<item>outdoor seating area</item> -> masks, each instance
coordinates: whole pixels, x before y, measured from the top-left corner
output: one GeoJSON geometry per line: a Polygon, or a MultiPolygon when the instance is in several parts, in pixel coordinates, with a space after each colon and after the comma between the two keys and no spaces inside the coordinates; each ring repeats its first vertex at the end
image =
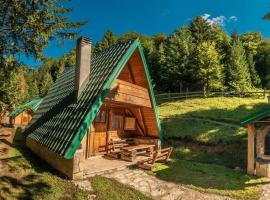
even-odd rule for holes
{"type": "Polygon", "coordinates": [[[158,149],[156,145],[154,143],[150,144],[141,143],[137,144],[135,144],[136,138],[116,138],[114,139],[110,139],[110,141],[108,145],[108,152],[106,155],[107,158],[112,159],[118,159],[123,161],[127,161],[128,163],[135,164],[139,167],[143,169],[150,170],[152,170],[154,166],[157,161],[164,161],[166,162],[170,160],[170,157],[173,150],[173,147],[169,147],[162,149],[158,149]]]}

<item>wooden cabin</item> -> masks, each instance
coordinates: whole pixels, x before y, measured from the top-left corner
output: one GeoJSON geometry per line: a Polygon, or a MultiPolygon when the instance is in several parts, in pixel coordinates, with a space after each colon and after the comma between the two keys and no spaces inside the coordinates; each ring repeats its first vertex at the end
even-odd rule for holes
{"type": "Polygon", "coordinates": [[[252,176],[255,175],[259,177],[270,177],[270,108],[264,109],[254,113],[243,120],[240,124],[247,126],[248,141],[247,144],[247,173],[252,176]]]}
{"type": "Polygon", "coordinates": [[[18,127],[24,127],[28,125],[31,120],[34,113],[38,108],[42,101],[42,99],[33,99],[33,100],[24,104],[17,106],[9,115],[9,120],[11,125],[18,127]]]}
{"type": "Polygon", "coordinates": [[[137,154],[147,153],[150,154],[155,149],[160,149],[161,143],[162,133],[157,111],[157,108],[148,68],[145,59],[139,40],[129,40],[115,45],[98,53],[91,55],[91,41],[87,38],[81,38],[77,40],[76,53],[76,66],[66,70],[64,74],[56,81],[45,97],[41,105],[33,117],[31,122],[26,131],[28,135],[27,140],[27,146],[35,153],[65,175],[72,179],[81,178],[84,176],[84,169],[92,170],[94,164],[86,161],[102,155],[108,155],[112,148],[118,148],[120,144],[118,142],[130,147],[124,154],[123,151],[120,159],[126,159],[135,160],[137,154]]]}

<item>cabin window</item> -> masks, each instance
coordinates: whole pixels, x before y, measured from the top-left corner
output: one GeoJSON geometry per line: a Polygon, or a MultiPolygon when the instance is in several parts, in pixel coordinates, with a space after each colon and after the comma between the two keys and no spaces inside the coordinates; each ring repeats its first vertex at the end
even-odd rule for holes
{"type": "Polygon", "coordinates": [[[135,118],[131,117],[126,117],[125,120],[125,130],[135,130],[135,125],[136,121],[135,118]]]}
{"type": "Polygon", "coordinates": [[[123,129],[123,116],[119,115],[115,115],[114,118],[113,128],[116,129],[123,129]]]}
{"type": "Polygon", "coordinates": [[[100,110],[96,116],[95,121],[95,122],[102,123],[106,123],[106,110],[100,110]]]}

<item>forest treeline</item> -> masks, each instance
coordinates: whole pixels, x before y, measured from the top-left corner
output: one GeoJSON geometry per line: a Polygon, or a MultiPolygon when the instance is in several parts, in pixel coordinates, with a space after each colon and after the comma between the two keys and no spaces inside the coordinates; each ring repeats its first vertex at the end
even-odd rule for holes
{"type": "MultiPolygon", "coordinates": [[[[244,91],[263,88],[270,88],[270,41],[266,39],[258,32],[250,32],[239,35],[236,30],[230,35],[217,23],[210,23],[202,17],[196,17],[186,26],[181,27],[170,34],[159,33],[152,36],[149,36],[134,32],[125,33],[119,36],[115,35],[112,30],[106,31],[102,40],[93,45],[93,52],[97,53],[115,44],[125,40],[139,38],[142,44],[147,61],[149,66],[154,88],[157,93],[168,92],[176,92],[188,90],[203,90],[206,96],[209,91],[220,91],[227,90],[244,91]]],[[[37,33],[33,32],[29,32],[35,34],[42,33],[41,41],[33,38],[40,38],[40,35],[18,35],[15,38],[12,31],[10,38],[3,38],[0,34],[0,42],[7,46],[17,45],[21,48],[15,49],[0,49],[0,63],[3,69],[0,74],[0,110],[14,106],[34,98],[45,96],[53,83],[64,71],[66,68],[75,66],[75,49],[70,52],[57,59],[44,57],[42,53],[52,36],[59,34],[56,38],[67,39],[75,39],[77,35],[76,29],[81,26],[85,22],[67,22],[62,20],[68,20],[64,15],[72,11],[68,8],[61,8],[56,4],[45,5],[45,7],[25,7],[28,9],[44,10],[45,16],[37,22],[33,21],[33,27],[30,26],[29,30],[34,30],[38,29],[37,33]],[[23,53],[42,60],[42,64],[38,69],[19,63],[14,55],[19,53],[23,53]],[[49,19],[50,20],[54,19],[57,26],[47,27],[45,22],[49,19]],[[60,13],[47,13],[50,6],[57,10],[60,13]],[[16,44],[18,38],[23,42],[16,44]]],[[[12,21],[14,19],[13,12],[9,12],[12,21]]],[[[28,5],[27,0],[19,2],[28,5]]],[[[18,5],[14,5],[14,9],[17,9],[18,5]]],[[[0,10],[0,12],[6,13],[5,10],[0,10]]],[[[41,6],[39,1],[36,6],[41,6]]],[[[10,29],[8,21],[6,25],[10,29]]]]}
{"type": "MultiPolygon", "coordinates": [[[[182,27],[174,31],[170,36],[163,33],[156,34],[152,36],[148,36],[134,32],[124,33],[118,37],[110,30],[107,31],[101,41],[95,44],[93,50],[96,53],[117,43],[130,39],[139,38],[143,46],[152,77],[152,81],[156,92],[175,92],[190,90],[202,90],[206,93],[211,90],[220,91],[229,90],[240,91],[249,91],[254,89],[270,87],[270,41],[266,39],[258,32],[250,32],[240,35],[235,31],[230,35],[218,24],[211,24],[201,16],[193,19],[188,26],[182,27]]],[[[29,98],[33,98],[33,96],[44,96],[47,92],[51,85],[64,70],[66,67],[75,66],[75,50],[72,51],[58,59],[46,59],[40,68],[31,72],[25,74],[31,84],[35,85],[28,90],[29,98]]]]}

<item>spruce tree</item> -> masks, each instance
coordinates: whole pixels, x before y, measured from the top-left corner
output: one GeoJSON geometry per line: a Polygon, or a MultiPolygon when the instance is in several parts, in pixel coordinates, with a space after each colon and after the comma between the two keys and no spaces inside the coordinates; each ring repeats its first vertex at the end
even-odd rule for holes
{"type": "Polygon", "coordinates": [[[194,40],[193,42],[197,44],[199,44],[204,41],[212,41],[215,36],[214,32],[213,31],[212,25],[205,19],[201,16],[197,16],[199,17],[195,17],[191,22],[189,26],[189,31],[190,31],[192,36],[194,40]]]}
{"type": "Polygon", "coordinates": [[[4,82],[1,88],[2,94],[3,94],[2,98],[4,103],[8,105],[8,107],[10,107],[15,108],[13,107],[19,104],[24,100],[24,96],[23,91],[20,86],[21,86],[21,79],[20,74],[17,70],[13,70],[10,74],[8,79],[4,82]]]}
{"type": "Polygon", "coordinates": [[[28,100],[31,100],[39,97],[39,93],[37,81],[35,80],[34,80],[29,84],[27,85],[29,85],[28,90],[28,100]]]}
{"type": "Polygon", "coordinates": [[[116,44],[117,40],[116,36],[115,35],[112,30],[107,30],[104,35],[102,40],[95,45],[94,52],[99,52],[105,49],[110,47],[115,44],[116,44]]]}
{"type": "Polygon", "coordinates": [[[40,96],[44,97],[45,96],[52,85],[53,84],[53,80],[51,75],[48,71],[47,74],[46,72],[42,80],[40,88],[40,96]]]}
{"type": "Polygon", "coordinates": [[[247,90],[251,88],[251,81],[248,63],[247,63],[245,51],[243,46],[240,40],[236,38],[232,41],[233,43],[230,50],[229,55],[229,57],[227,69],[227,74],[226,72],[227,78],[226,77],[227,82],[227,86],[231,89],[238,91],[243,91],[247,90]]]}
{"type": "Polygon", "coordinates": [[[187,87],[193,82],[192,77],[192,73],[193,71],[191,61],[191,57],[193,53],[194,49],[194,46],[192,42],[193,38],[188,28],[181,28],[173,33],[171,37],[168,39],[168,43],[166,49],[166,58],[165,63],[161,66],[165,67],[168,74],[167,81],[171,91],[177,91],[182,90],[183,87],[187,87]]]}
{"type": "Polygon", "coordinates": [[[203,90],[204,92],[204,96],[207,96],[208,92],[213,89],[221,89],[223,86],[223,66],[221,63],[221,57],[218,52],[215,48],[215,43],[211,42],[203,42],[198,46],[197,51],[197,55],[198,63],[197,70],[196,74],[197,78],[202,85],[203,90]]]}

